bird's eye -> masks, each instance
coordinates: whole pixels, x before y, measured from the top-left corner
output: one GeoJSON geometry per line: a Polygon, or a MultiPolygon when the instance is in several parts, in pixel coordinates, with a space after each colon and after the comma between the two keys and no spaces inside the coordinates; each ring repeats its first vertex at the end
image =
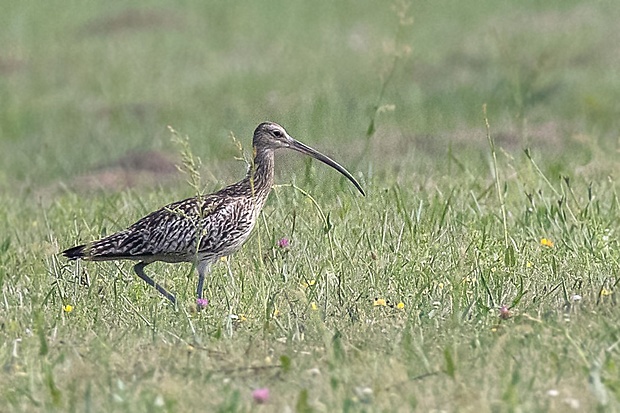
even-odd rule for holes
{"type": "Polygon", "coordinates": [[[274,130],[273,133],[275,137],[281,138],[283,135],[281,131],[279,130],[274,130]]]}

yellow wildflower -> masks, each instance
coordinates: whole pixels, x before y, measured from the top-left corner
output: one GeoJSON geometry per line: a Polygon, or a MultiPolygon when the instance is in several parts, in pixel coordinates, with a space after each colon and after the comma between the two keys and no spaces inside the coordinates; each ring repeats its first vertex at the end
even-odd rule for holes
{"type": "Polygon", "coordinates": [[[612,292],[611,290],[604,287],[603,287],[600,292],[600,296],[608,296],[612,294],[612,292]]]}
{"type": "Polygon", "coordinates": [[[234,321],[239,322],[243,322],[247,321],[247,317],[243,313],[239,313],[239,314],[230,316],[234,321]]]}
{"type": "Polygon", "coordinates": [[[73,311],[73,306],[69,304],[68,304],[63,307],[64,312],[69,313],[73,311]]]}
{"type": "Polygon", "coordinates": [[[540,241],[540,243],[543,247],[544,246],[551,248],[555,245],[554,244],[552,240],[546,238],[542,238],[540,241]]]}
{"type": "Polygon", "coordinates": [[[400,302],[396,305],[397,309],[403,310],[405,308],[405,304],[402,302],[400,302]]]}
{"type": "Polygon", "coordinates": [[[526,263],[526,268],[531,268],[533,265],[533,263],[529,261],[526,263]]]}
{"type": "Polygon", "coordinates": [[[227,256],[222,256],[220,259],[220,261],[225,262],[227,262],[228,258],[227,260],[227,256]]]}
{"type": "Polygon", "coordinates": [[[308,288],[310,286],[314,286],[316,284],[316,280],[310,280],[307,282],[303,281],[301,284],[302,287],[304,288],[308,288]]]}
{"type": "Polygon", "coordinates": [[[381,298],[376,298],[373,305],[376,306],[386,306],[387,304],[386,300],[381,298]]]}
{"type": "Polygon", "coordinates": [[[313,311],[317,311],[318,310],[318,306],[317,306],[316,302],[312,302],[311,304],[311,308],[313,311]]]}

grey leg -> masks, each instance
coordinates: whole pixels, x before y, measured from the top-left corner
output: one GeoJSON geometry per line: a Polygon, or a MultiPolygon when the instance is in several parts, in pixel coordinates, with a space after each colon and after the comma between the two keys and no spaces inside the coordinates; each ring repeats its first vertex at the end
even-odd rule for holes
{"type": "Polygon", "coordinates": [[[206,273],[210,271],[209,270],[210,266],[208,262],[198,262],[197,267],[198,275],[197,296],[198,300],[203,298],[203,289],[205,277],[206,273]]]}
{"type": "Polygon", "coordinates": [[[149,264],[144,262],[140,262],[134,266],[134,270],[137,275],[149,285],[156,288],[158,292],[159,292],[174,304],[177,302],[175,296],[166,291],[164,288],[144,273],[144,268],[149,264]]]}

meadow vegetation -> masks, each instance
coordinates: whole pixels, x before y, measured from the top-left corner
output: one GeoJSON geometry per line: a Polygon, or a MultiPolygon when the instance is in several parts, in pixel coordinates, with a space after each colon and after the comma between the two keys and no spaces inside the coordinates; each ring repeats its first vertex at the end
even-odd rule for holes
{"type": "Polygon", "coordinates": [[[303,1],[205,2],[74,2],[5,2],[0,18],[0,402],[0,411],[126,411],[130,412],[343,411],[620,411],[620,313],[617,302],[620,279],[620,208],[617,179],[620,174],[620,8],[612,1],[559,1],[307,2],[303,1]],[[281,123],[294,137],[332,156],[352,172],[368,193],[364,198],[332,169],[289,152],[277,155],[277,184],[249,241],[239,252],[214,266],[206,286],[207,309],[196,312],[195,271],[190,265],[152,264],[148,270],[180,299],[177,309],[133,275],[130,263],[68,263],[59,254],[63,249],[117,231],[166,203],[219,188],[242,177],[253,128],[264,119],[281,123]],[[180,173],[175,166],[200,158],[193,166],[201,176],[180,173]]]}

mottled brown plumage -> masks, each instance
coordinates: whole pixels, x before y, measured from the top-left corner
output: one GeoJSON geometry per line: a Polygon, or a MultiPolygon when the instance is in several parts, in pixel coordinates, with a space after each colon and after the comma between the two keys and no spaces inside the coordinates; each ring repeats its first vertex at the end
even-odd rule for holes
{"type": "Polygon", "coordinates": [[[364,196],[364,191],[347,170],[329,158],[290,137],[281,125],[270,122],[266,122],[259,125],[254,132],[253,141],[254,159],[244,179],[209,195],[194,197],[170,204],[144,217],[128,228],[97,241],[67,249],[63,253],[68,259],[82,259],[94,261],[117,260],[123,259],[139,261],[134,267],[136,274],[172,302],[176,302],[175,297],[144,273],[144,267],[155,261],[174,263],[181,262],[192,262],[196,264],[199,277],[196,297],[202,298],[204,278],[211,264],[219,258],[235,252],[247,240],[266,201],[274,182],[274,151],[281,148],[289,148],[311,156],[333,167],[347,177],[364,196]]]}

